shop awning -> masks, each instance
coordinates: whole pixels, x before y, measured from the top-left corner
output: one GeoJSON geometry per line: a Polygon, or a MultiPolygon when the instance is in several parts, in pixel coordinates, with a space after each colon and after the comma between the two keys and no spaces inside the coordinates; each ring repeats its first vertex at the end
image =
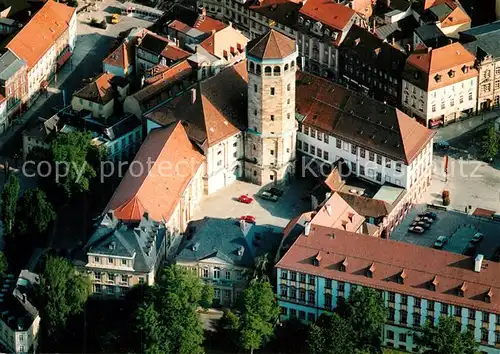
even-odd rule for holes
{"type": "Polygon", "coordinates": [[[57,61],[58,66],[62,66],[71,56],[72,54],[73,53],[69,50],[60,56],[60,57],[57,61]]]}

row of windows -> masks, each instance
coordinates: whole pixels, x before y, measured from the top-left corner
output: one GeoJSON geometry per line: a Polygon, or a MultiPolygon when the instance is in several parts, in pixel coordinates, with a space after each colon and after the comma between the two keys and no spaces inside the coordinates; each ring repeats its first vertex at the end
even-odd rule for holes
{"type": "MultiPolygon", "coordinates": [[[[114,263],[116,262],[114,261],[118,262],[118,259],[117,259],[109,257],[107,259],[107,264],[112,265],[119,265],[114,263]]],[[[101,259],[99,256],[95,256],[94,259],[94,263],[98,263],[99,264],[101,263],[101,259]]],[[[128,259],[121,259],[121,265],[126,267],[128,259]]],[[[103,258],[102,263],[105,263],[104,259],[103,258]]]]}
{"type": "MultiPolygon", "coordinates": [[[[336,143],[336,147],[345,151],[349,151],[354,155],[358,155],[358,151],[361,158],[366,158],[366,151],[365,149],[341,140],[340,138],[335,138],[336,143]]],[[[330,138],[326,133],[323,133],[307,126],[303,126],[302,132],[312,138],[316,138],[320,141],[325,141],[323,142],[328,143],[330,138]]],[[[381,155],[375,154],[374,152],[368,151],[368,159],[373,162],[376,161],[380,165],[384,164],[386,168],[392,168],[393,162],[392,160],[386,157],[385,158],[381,155]]],[[[402,166],[401,162],[396,162],[394,167],[397,172],[401,172],[402,166]]]]}
{"type": "Polygon", "coordinates": [[[312,275],[307,275],[304,273],[299,273],[291,271],[281,270],[281,279],[295,281],[299,280],[298,281],[301,283],[306,283],[306,279],[308,280],[307,282],[311,285],[315,285],[315,281],[316,277],[312,275]]]}
{"type": "MultiPolygon", "coordinates": [[[[279,66],[265,66],[264,69],[264,75],[267,76],[280,76],[281,74],[281,67],[279,66]]],[[[257,75],[261,75],[262,73],[261,65],[260,64],[256,64],[252,61],[249,61],[249,67],[248,69],[250,73],[253,73],[257,75]]],[[[288,72],[290,68],[290,70],[294,70],[295,66],[295,60],[292,60],[290,63],[286,63],[283,68],[284,72],[288,72]]]]}
{"type": "MultiPolygon", "coordinates": [[[[222,279],[231,280],[231,271],[229,270],[224,270],[218,267],[214,267],[212,270],[211,274],[213,279],[222,279]]],[[[203,268],[202,271],[202,277],[205,278],[209,278],[210,276],[210,272],[209,268],[203,268]]],[[[236,271],[236,280],[242,280],[242,272],[240,271],[236,271]]]]}
{"type": "Polygon", "coordinates": [[[281,306],[280,309],[280,314],[283,316],[288,316],[291,318],[297,318],[304,321],[306,320],[310,322],[314,322],[315,320],[315,315],[314,313],[306,312],[301,310],[297,311],[297,310],[292,308],[288,309],[287,307],[281,306]]]}

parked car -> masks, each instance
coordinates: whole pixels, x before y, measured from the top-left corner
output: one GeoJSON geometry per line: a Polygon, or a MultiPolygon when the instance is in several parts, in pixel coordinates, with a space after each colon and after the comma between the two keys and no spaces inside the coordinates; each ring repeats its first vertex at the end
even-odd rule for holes
{"type": "Polygon", "coordinates": [[[447,237],[443,236],[439,236],[436,240],[434,244],[434,247],[438,249],[440,249],[448,242],[447,237]]]}
{"type": "Polygon", "coordinates": [[[479,233],[476,233],[473,237],[470,242],[472,244],[477,244],[481,242],[483,240],[484,236],[482,233],[478,232],[479,233]]]}
{"type": "Polygon", "coordinates": [[[425,229],[429,229],[431,226],[431,224],[423,221],[419,221],[417,222],[413,222],[411,226],[417,226],[421,227],[425,229]]]}
{"type": "Polygon", "coordinates": [[[268,192],[279,197],[283,196],[284,192],[281,190],[277,188],[273,187],[266,191],[268,192]]]}
{"type": "Polygon", "coordinates": [[[238,199],[238,201],[245,204],[249,204],[253,202],[253,198],[252,198],[247,195],[241,195],[238,199]]]}
{"type": "Polygon", "coordinates": [[[254,224],[256,223],[256,219],[255,216],[247,215],[243,216],[241,216],[240,219],[242,221],[244,221],[248,223],[252,223],[254,224]]]}
{"type": "Polygon", "coordinates": [[[120,15],[118,14],[112,14],[111,18],[111,22],[112,24],[116,24],[120,22],[120,15]]]}
{"type": "Polygon", "coordinates": [[[413,226],[413,225],[409,227],[408,231],[414,233],[419,234],[423,234],[425,231],[423,227],[419,226],[413,226]]]}
{"type": "Polygon", "coordinates": [[[279,198],[277,196],[266,191],[266,192],[261,193],[261,198],[272,201],[273,202],[277,202],[279,198]]]}
{"type": "Polygon", "coordinates": [[[426,212],[418,214],[419,217],[425,217],[430,218],[434,220],[438,219],[437,218],[437,214],[433,212],[426,212]]]}

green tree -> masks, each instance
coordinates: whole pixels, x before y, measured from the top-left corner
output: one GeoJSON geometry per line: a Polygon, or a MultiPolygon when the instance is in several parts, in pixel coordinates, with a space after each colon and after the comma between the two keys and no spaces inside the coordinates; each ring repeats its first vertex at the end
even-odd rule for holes
{"type": "Polygon", "coordinates": [[[312,354],[335,354],[354,353],[355,349],[355,333],[349,322],[335,313],[332,315],[322,315],[315,324],[311,325],[308,342],[309,348],[309,352],[312,354]]]}
{"type": "Polygon", "coordinates": [[[194,274],[184,268],[173,265],[162,270],[149,298],[137,311],[137,329],[142,338],[146,338],[142,350],[147,353],[167,353],[190,354],[200,354],[204,352],[202,344],[204,339],[202,326],[197,308],[212,301],[209,297],[212,292],[206,289],[202,281],[194,274]],[[154,331],[154,333],[146,333],[146,331],[154,331]]]}
{"type": "Polygon", "coordinates": [[[374,289],[363,287],[352,292],[346,304],[345,313],[345,317],[348,321],[355,332],[355,348],[362,350],[368,350],[371,352],[380,352],[381,342],[380,338],[384,324],[387,318],[387,310],[381,297],[374,289]]]}
{"type": "Polygon", "coordinates": [[[498,136],[493,125],[491,126],[490,126],[486,133],[486,134],[483,139],[483,145],[482,143],[483,153],[484,157],[491,160],[491,159],[495,158],[498,154],[499,145],[499,141],[498,136]]]}
{"type": "Polygon", "coordinates": [[[472,331],[468,329],[461,333],[459,325],[452,317],[440,317],[438,325],[435,326],[428,322],[423,326],[422,331],[414,333],[414,339],[419,348],[423,350],[429,350],[436,353],[443,354],[476,354],[478,351],[478,345],[474,338],[474,335],[472,331]]]}
{"type": "Polygon", "coordinates": [[[242,348],[251,352],[265,344],[273,335],[275,325],[279,318],[279,309],[276,302],[271,284],[263,281],[253,281],[243,293],[242,304],[242,308],[240,320],[240,328],[239,330],[242,348]]]}
{"type": "Polygon", "coordinates": [[[80,313],[91,292],[91,280],[86,276],[78,273],[72,265],[64,258],[49,256],[46,260],[44,268],[41,275],[38,299],[38,305],[41,312],[43,331],[52,339],[56,342],[60,339],[60,336],[65,327],[69,316],[80,313]]]}
{"type": "Polygon", "coordinates": [[[31,189],[24,192],[18,211],[17,218],[19,221],[19,228],[21,233],[26,234],[32,234],[36,233],[41,234],[47,231],[49,224],[56,219],[56,214],[53,209],[52,205],[48,200],[45,192],[39,189],[31,189]]]}
{"type": "Polygon", "coordinates": [[[2,191],[1,208],[2,220],[4,228],[6,234],[11,234],[14,226],[16,211],[20,188],[19,180],[14,174],[10,174],[7,181],[4,186],[2,191]]]}
{"type": "Polygon", "coordinates": [[[217,332],[223,336],[223,340],[220,341],[224,344],[227,344],[229,341],[234,347],[238,348],[240,345],[239,337],[240,319],[235,313],[230,310],[225,310],[221,318],[218,323],[218,328],[217,332]]]}
{"type": "Polygon", "coordinates": [[[243,276],[249,280],[250,282],[256,280],[260,280],[265,282],[269,282],[270,280],[269,274],[271,270],[272,264],[270,260],[270,254],[266,253],[255,258],[254,265],[252,268],[247,269],[243,272],[243,276]]]}
{"type": "Polygon", "coordinates": [[[95,148],[91,144],[92,135],[88,132],[77,132],[62,134],[58,134],[52,143],[50,149],[53,162],[53,169],[51,177],[55,179],[56,183],[63,188],[65,194],[69,197],[76,192],[84,192],[89,190],[90,183],[91,179],[97,176],[96,168],[89,163],[89,160],[93,159],[95,148]]]}

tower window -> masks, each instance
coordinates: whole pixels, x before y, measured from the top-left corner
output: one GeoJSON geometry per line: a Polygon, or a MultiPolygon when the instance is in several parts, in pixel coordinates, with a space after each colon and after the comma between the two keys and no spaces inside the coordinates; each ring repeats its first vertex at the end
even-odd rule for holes
{"type": "Polygon", "coordinates": [[[253,73],[255,69],[255,65],[251,60],[249,66],[249,71],[253,73]]]}
{"type": "Polygon", "coordinates": [[[274,150],[270,150],[270,154],[273,155],[274,155],[274,150]]]}
{"type": "Polygon", "coordinates": [[[261,74],[261,65],[257,64],[256,67],[256,74],[259,75],[261,74]]]}
{"type": "Polygon", "coordinates": [[[270,117],[271,121],[274,121],[274,115],[271,115],[270,117]]]}
{"type": "Polygon", "coordinates": [[[256,176],[257,176],[257,171],[253,171],[253,175],[256,176]]]}
{"type": "Polygon", "coordinates": [[[280,76],[281,68],[279,66],[275,66],[274,69],[274,76],[280,76]]]}
{"type": "Polygon", "coordinates": [[[287,64],[285,64],[284,69],[284,71],[288,71],[289,65],[287,64]]]}
{"type": "Polygon", "coordinates": [[[287,113],[287,119],[290,119],[290,113],[287,113]]]}
{"type": "Polygon", "coordinates": [[[275,89],[276,88],[272,87],[270,89],[270,95],[273,96],[275,95],[275,89]]]}
{"type": "Polygon", "coordinates": [[[254,115],[257,115],[257,109],[254,110],[254,115]]]}
{"type": "Polygon", "coordinates": [[[289,84],[287,84],[287,91],[290,91],[291,89],[291,85],[289,84]]]}
{"type": "Polygon", "coordinates": [[[270,66],[266,66],[265,69],[265,76],[272,76],[272,70],[270,66]]]}
{"type": "Polygon", "coordinates": [[[274,179],[274,175],[270,175],[270,180],[273,181],[274,179]]]}
{"type": "Polygon", "coordinates": [[[294,68],[295,65],[295,61],[293,61],[295,60],[291,61],[290,67],[293,68],[294,68]]]}
{"type": "Polygon", "coordinates": [[[257,145],[253,144],[253,150],[256,150],[256,146],[257,145]]]}
{"type": "Polygon", "coordinates": [[[258,90],[258,88],[256,84],[254,84],[254,92],[257,92],[258,90]]]}

